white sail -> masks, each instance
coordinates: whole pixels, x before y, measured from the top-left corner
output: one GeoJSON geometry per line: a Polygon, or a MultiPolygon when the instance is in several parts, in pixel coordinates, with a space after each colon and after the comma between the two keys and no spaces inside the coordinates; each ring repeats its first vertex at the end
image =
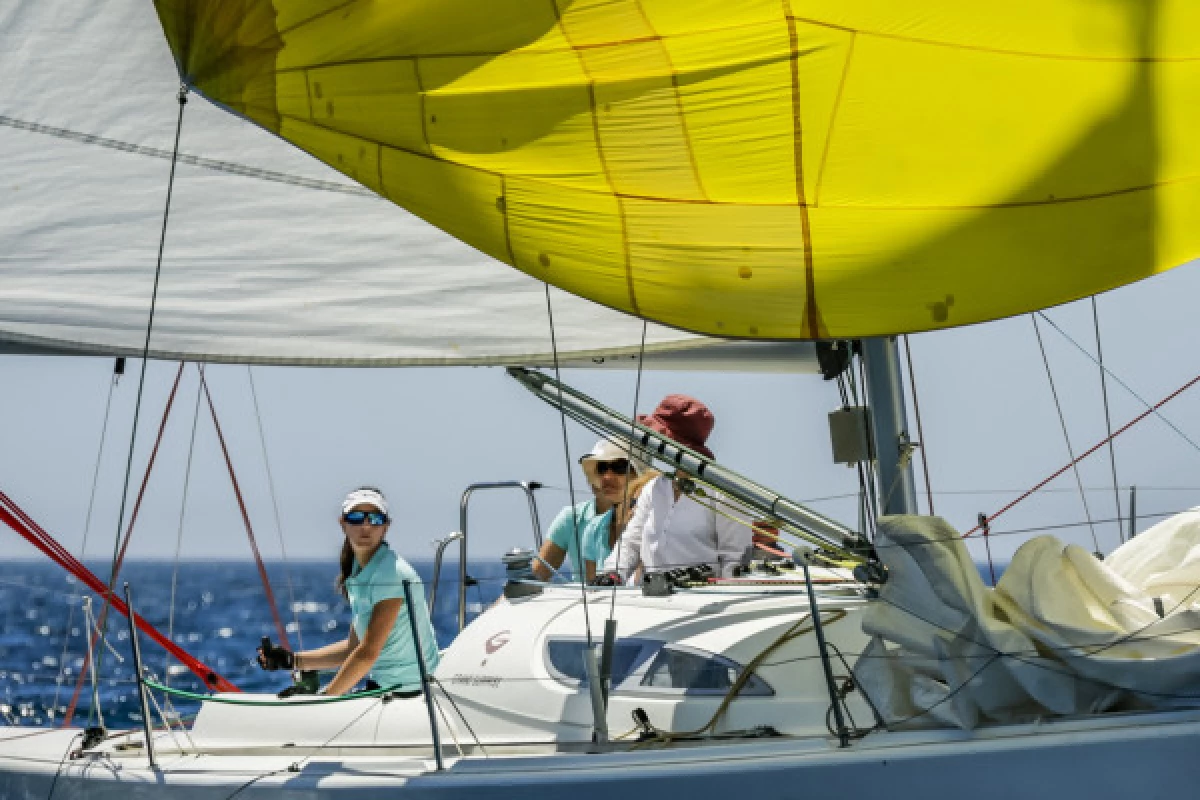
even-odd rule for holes
{"type": "Polygon", "coordinates": [[[1078,545],[1065,545],[1050,534],[1036,537],[1022,544],[993,590],[983,584],[959,533],[938,517],[894,516],[882,521],[874,544],[890,573],[877,601],[863,617],[863,631],[875,637],[856,664],[855,676],[883,718],[893,726],[974,728],[988,724],[1020,722],[1055,715],[1080,715],[1113,710],[1191,708],[1200,706],[1197,680],[1200,673],[1200,606],[1195,602],[1200,578],[1200,512],[1194,509],[1161,522],[1122,545],[1102,562],[1078,545]]]}
{"type": "MultiPolygon", "coordinates": [[[[442,233],[248,122],[193,96],[186,106],[150,350],[157,357],[256,363],[325,364],[548,364],[552,347],[543,285],[442,233]]],[[[177,74],[152,4],[143,0],[99,0],[85,4],[19,0],[0,9],[0,189],[5,199],[0,219],[0,352],[140,354],[144,343],[178,110],[177,74]]],[[[642,321],[554,290],[552,297],[558,348],[565,360],[585,365],[637,363],[626,357],[640,350],[642,321]]],[[[658,367],[811,370],[811,346],[720,343],[651,324],[645,342],[658,367]]]]}

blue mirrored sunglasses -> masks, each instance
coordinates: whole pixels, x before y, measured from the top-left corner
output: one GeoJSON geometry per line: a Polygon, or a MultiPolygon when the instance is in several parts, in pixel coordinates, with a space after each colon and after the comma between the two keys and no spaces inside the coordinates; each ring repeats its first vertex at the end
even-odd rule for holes
{"type": "Polygon", "coordinates": [[[374,526],[380,526],[388,523],[388,518],[386,514],[376,511],[366,511],[355,510],[344,513],[343,519],[347,524],[356,526],[366,524],[374,526]]]}

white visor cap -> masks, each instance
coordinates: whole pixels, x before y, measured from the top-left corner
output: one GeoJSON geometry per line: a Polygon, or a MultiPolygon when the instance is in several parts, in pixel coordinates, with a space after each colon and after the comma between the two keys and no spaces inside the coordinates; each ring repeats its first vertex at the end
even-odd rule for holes
{"type": "Polygon", "coordinates": [[[376,489],[360,488],[348,493],[342,504],[342,513],[344,514],[361,504],[370,504],[386,515],[388,511],[388,504],[382,493],[376,489]]]}

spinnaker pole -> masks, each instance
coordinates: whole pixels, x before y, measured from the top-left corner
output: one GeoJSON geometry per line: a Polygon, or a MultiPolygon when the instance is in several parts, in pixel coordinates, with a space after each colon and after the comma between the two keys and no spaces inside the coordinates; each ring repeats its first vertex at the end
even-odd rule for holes
{"type": "Polygon", "coordinates": [[[648,428],[635,422],[584,394],[540,372],[520,367],[510,367],[507,373],[545,402],[557,409],[561,407],[565,414],[586,427],[619,443],[628,442],[631,438],[641,454],[669,465],[679,472],[716,489],[767,518],[784,524],[789,531],[814,544],[843,558],[860,562],[867,560],[868,544],[856,531],[783,496],[648,428]]]}

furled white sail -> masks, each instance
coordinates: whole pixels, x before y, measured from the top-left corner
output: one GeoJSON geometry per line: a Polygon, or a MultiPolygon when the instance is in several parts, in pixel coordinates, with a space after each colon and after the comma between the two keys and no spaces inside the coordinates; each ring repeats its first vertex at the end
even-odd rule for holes
{"type": "MultiPolygon", "coordinates": [[[[153,356],[199,360],[298,364],[546,364],[551,350],[544,286],[437,230],[264,131],[195,97],[187,103],[151,345],[153,356]]],[[[0,352],[139,354],[144,344],[177,114],[177,74],[152,3],[146,0],[18,0],[0,6],[0,189],[0,352]]],[[[642,321],[555,290],[552,295],[558,346],[566,361],[610,364],[640,349],[642,321]]],[[[810,346],[721,343],[651,324],[647,336],[648,364],[662,366],[812,369],[810,346]]]]}
{"type": "Polygon", "coordinates": [[[889,725],[917,727],[957,726],[961,728],[1111,710],[1200,707],[1200,510],[1191,510],[1163,521],[1122,545],[1102,563],[1086,550],[1046,535],[1029,540],[1020,548],[993,590],[983,584],[958,532],[938,517],[884,517],[875,544],[890,576],[863,619],[863,630],[875,638],[854,667],[858,682],[889,725]]]}

